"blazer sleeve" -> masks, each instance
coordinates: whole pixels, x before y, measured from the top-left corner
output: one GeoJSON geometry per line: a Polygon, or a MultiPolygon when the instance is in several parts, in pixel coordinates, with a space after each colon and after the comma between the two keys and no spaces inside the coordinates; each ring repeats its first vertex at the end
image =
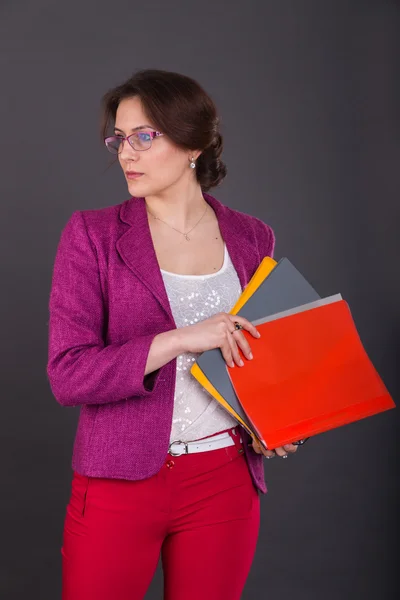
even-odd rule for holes
{"type": "Polygon", "coordinates": [[[145,368],[150,347],[156,333],[136,337],[124,343],[105,345],[103,336],[105,321],[105,316],[97,257],[88,235],[81,211],[75,211],[62,231],[55,258],[49,304],[49,336],[47,374],[52,392],[57,401],[64,406],[73,406],[87,404],[101,404],[119,401],[132,396],[147,397],[151,395],[157,382],[160,370],[144,376],[145,368]]]}

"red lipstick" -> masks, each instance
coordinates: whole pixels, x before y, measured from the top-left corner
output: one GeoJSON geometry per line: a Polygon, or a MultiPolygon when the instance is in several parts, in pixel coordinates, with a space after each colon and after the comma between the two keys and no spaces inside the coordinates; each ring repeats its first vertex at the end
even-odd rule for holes
{"type": "Polygon", "coordinates": [[[136,179],[143,175],[144,174],[139,172],[133,171],[125,171],[125,176],[126,174],[127,179],[136,179]]]}

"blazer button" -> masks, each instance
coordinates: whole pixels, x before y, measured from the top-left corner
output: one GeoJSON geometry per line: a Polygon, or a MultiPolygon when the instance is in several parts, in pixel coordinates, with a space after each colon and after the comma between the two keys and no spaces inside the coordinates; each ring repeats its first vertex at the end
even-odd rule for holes
{"type": "Polygon", "coordinates": [[[176,464],[175,463],[173,460],[169,460],[166,464],[167,467],[170,468],[174,468],[172,467],[176,464]]]}

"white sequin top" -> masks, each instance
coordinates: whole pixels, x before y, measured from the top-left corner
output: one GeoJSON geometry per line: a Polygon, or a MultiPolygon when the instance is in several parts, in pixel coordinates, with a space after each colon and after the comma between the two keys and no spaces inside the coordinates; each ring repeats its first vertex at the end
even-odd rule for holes
{"type": "MultiPolygon", "coordinates": [[[[218,312],[228,312],[236,302],[242,291],[237,274],[225,244],[224,251],[224,263],[220,270],[214,273],[205,275],[181,275],[161,270],[165,286],[173,315],[178,328],[191,325],[208,318],[218,312]]],[[[195,440],[235,426],[237,422],[197,381],[190,373],[190,369],[199,353],[185,353],[177,357],[176,382],[172,428],[170,442],[178,440],[187,441],[195,440]]]]}

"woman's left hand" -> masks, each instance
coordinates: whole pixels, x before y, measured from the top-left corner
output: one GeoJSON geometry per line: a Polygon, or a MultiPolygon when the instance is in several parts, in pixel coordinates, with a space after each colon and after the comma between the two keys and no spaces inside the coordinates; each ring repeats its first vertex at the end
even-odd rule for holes
{"type": "Polygon", "coordinates": [[[252,446],[257,454],[262,454],[268,458],[272,458],[273,456],[277,455],[283,458],[287,457],[288,453],[293,453],[297,451],[298,446],[290,443],[285,445],[281,447],[278,447],[272,450],[266,450],[254,437],[252,440],[252,446]]]}

